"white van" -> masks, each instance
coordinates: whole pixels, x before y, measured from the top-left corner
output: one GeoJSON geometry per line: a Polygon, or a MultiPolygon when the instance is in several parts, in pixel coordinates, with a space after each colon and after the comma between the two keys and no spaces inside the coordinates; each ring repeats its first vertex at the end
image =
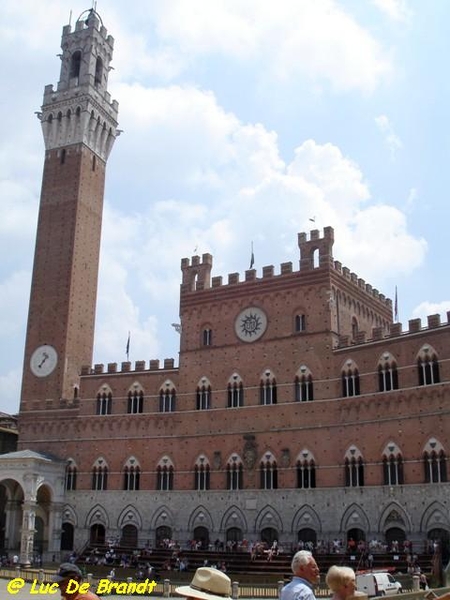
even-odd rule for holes
{"type": "Polygon", "coordinates": [[[366,594],[370,597],[373,596],[377,596],[394,595],[402,592],[402,586],[400,582],[396,581],[392,575],[387,572],[369,572],[371,573],[356,574],[356,584],[357,590],[366,594]]]}

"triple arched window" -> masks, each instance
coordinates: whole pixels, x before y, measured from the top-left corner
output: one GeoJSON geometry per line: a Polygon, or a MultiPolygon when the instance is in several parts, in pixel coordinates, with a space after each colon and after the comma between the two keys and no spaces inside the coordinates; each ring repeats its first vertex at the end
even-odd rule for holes
{"type": "Polygon", "coordinates": [[[425,446],[423,457],[424,471],[424,477],[425,483],[438,483],[447,482],[447,458],[441,443],[434,438],[431,438],[425,446]]]}
{"type": "Polygon", "coordinates": [[[302,489],[315,488],[316,486],[316,471],[314,457],[307,449],[304,449],[297,458],[296,466],[297,478],[297,487],[302,489]]]}
{"type": "Polygon", "coordinates": [[[91,489],[97,491],[102,491],[107,490],[108,484],[108,467],[104,459],[100,457],[96,461],[93,466],[92,471],[92,480],[91,489]]]}
{"type": "Polygon", "coordinates": [[[226,485],[228,490],[239,490],[243,489],[243,467],[241,458],[236,454],[232,454],[227,463],[226,470],[227,480],[226,485]]]}
{"type": "Polygon", "coordinates": [[[438,361],[436,353],[430,346],[426,345],[422,347],[417,360],[419,385],[432,385],[440,382],[439,362],[438,361]]]}
{"type": "Polygon", "coordinates": [[[353,360],[348,360],[344,369],[343,369],[341,378],[342,382],[342,396],[347,397],[356,396],[360,394],[360,382],[359,373],[358,369],[356,365],[353,360]]]}
{"type": "Polygon", "coordinates": [[[260,463],[260,485],[261,489],[269,490],[278,488],[278,477],[277,464],[275,458],[271,452],[267,452],[262,459],[260,463]]]}
{"type": "Polygon", "coordinates": [[[277,385],[276,380],[271,371],[267,370],[264,374],[260,381],[260,405],[271,405],[277,403],[277,385]]]}
{"type": "Polygon", "coordinates": [[[383,355],[378,364],[378,385],[380,393],[398,389],[398,376],[397,365],[392,355],[388,352],[383,354],[383,355]]]}
{"type": "Polygon", "coordinates": [[[351,446],[347,452],[345,458],[345,487],[360,487],[364,486],[364,462],[361,453],[355,446],[351,446]]]}

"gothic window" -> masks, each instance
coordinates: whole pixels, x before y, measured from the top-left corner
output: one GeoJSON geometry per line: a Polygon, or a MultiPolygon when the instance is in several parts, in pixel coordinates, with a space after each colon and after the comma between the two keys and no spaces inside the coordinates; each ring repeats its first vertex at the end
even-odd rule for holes
{"type": "Polygon", "coordinates": [[[305,449],[300,454],[297,459],[296,467],[297,471],[297,487],[301,489],[316,488],[316,471],[314,458],[310,452],[305,449]]]}
{"type": "Polygon", "coordinates": [[[306,316],[303,314],[297,314],[295,317],[295,332],[302,332],[306,330],[306,316]]]}
{"type": "Polygon", "coordinates": [[[437,356],[434,350],[428,346],[423,346],[419,354],[417,363],[418,365],[418,373],[419,385],[432,385],[440,382],[439,362],[438,361],[437,356]]]}
{"type": "Polygon", "coordinates": [[[169,491],[173,490],[174,474],[174,470],[173,465],[171,461],[168,457],[163,457],[158,464],[156,474],[157,472],[157,476],[156,489],[162,491],[169,491]]]}
{"type": "Polygon", "coordinates": [[[128,414],[139,414],[143,412],[143,403],[144,397],[142,389],[134,389],[133,391],[129,390],[128,397],[127,410],[128,414]]]}
{"type": "Polygon", "coordinates": [[[447,482],[447,457],[441,444],[436,439],[431,438],[425,447],[423,458],[425,481],[425,483],[438,483],[447,482]]]}
{"type": "Polygon", "coordinates": [[[260,384],[260,405],[271,405],[277,403],[277,386],[276,381],[271,372],[268,370],[261,379],[260,384]]]}
{"type": "Polygon", "coordinates": [[[210,467],[208,462],[205,456],[201,455],[197,460],[194,469],[194,489],[198,491],[205,491],[210,489],[210,467]]]}
{"type": "Polygon", "coordinates": [[[357,368],[355,364],[352,360],[348,360],[346,364],[347,368],[342,371],[342,393],[343,397],[347,397],[356,396],[360,394],[360,388],[359,373],[357,368]]]}
{"type": "Polygon", "coordinates": [[[383,458],[383,484],[392,486],[395,485],[403,485],[404,481],[403,459],[399,449],[394,443],[390,442],[387,445],[384,451],[383,458]]]}
{"type": "Polygon", "coordinates": [[[260,488],[265,490],[274,489],[278,489],[277,465],[276,461],[272,453],[268,452],[264,456],[260,464],[260,488]]]}
{"type": "Polygon", "coordinates": [[[77,486],[77,468],[73,460],[69,458],[68,464],[65,471],[65,491],[75,491],[77,486]]]}
{"type": "Polygon", "coordinates": [[[203,331],[202,340],[203,346],[211,346],[212,344],[212,329],[208,328],[205,328],[203,331]]]}
{"type": "Polygon", "coordinates": [[[243,489],[243,467],[242,462],[240,458],[237,454],[233,454],[228,461],[226,469],[227,475],[227,490],[239,490],[243,489]]]}
{"type": "Polygon", "coordinates": [[[60,158],[60,164],[65,164],[66,158],[66,149],[62,149],[61,151],[60,158]]]}
{"type": "Polygon", "coordinates": [[[294,393],[295,401],[298,402],[312,401],[314,399],[312,375],[307,367],[303,365],[300,368],[295,378],[294,385],[294,393]]]}
{"type": "Polygon", "coordinates": [[[385,392],[398,389],[398,375],[397,366],[395,361],[390,353],[386,352],[380,360],[378,367],[378,384],[380,392],[385,392]]]}
{"type": "Polygon", "coordinates": [[[110,390],[106,386],[103,390],[97,394],[97,408],[96,415],[107,415],[111,414],[112,402],[112,394],[110,390]]]}
{"type": "Polygon", "coordinates": [[[352,340],[355,342],[358,331],[358,322],[355,316],[354,318],[353,316],[351,324],[352,334],[352,340]]]}
{"type": "Polygon", "coordinates": [[[163,387],[160,391],[160,412],[174,412],[176,408],[176,392],[174,387],[171,381],[166,381],[163,387]]]}
{"type": "Polygon", "coordinates": [[[196,396],[196,410],[206,410],[211,408],[211,387],[210,383],[206,378],[202,378],[197,387],[196,396]]]}
{"type": "Polygon", "coordinates": [[[76,85],[78,84],[78,80],[80,73],[81,62],[82,58],[81,55],[81,51],[77,51],[72,54],[71,60],[70,73],[70,78],[72,79],[76,78],[77,80],[76,85]]]}
{"type": "Polygon", "coordinates": [[[102,491],[107,490],[108,468],[103,458],[99,458],[95,463],[92,470],[92,490],[98,491],[102,491]]]}
{"type": "Polygon", "coordinates": [[[97,57],[96,61],[95,78],[95,84],[96,86],[101,85],[102,81],[103,69],[103,62],[101,58],[97,57]]]}
{"type": "Polygon", "coordinates": [[[364,464],[362,456],[359,450],[353,445],[346,454],[345,459],[345,487],[364,487],[364,464]]]}
{"type": "Polygon", "coordinates": [[[242,407],[244,404],[244,390],[242,380],[238,374],[234,373],[230,379],[228,383],[227,390],[228,403],[227,404],[229,408],[233,408],[242,407]]]}
{"type": "Polygon", "coordinates": [[[124,472],[123,489],[127,491],[138,491],[140,488],[140,469],[139,465],[134,457],[130,457],[124,467],[124,472]]]}
{"type": "Polygon", "coordinates": [[[96,169],[96,157],[97,156],[93,155],[92,160],[92,171],[95,171],[96,169]]]}

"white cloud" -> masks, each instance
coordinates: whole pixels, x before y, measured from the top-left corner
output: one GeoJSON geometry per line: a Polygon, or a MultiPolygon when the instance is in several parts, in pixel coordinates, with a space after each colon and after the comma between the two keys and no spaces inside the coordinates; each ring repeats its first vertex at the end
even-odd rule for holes
{"type": "Polygon", "coordinates": [[[422,302],[417,306],[413,309],[412,314],[413,318],[422,318],[422,326],[427,327],[427,316],[437,314],[441,314],[441,322],[446,323],[447,321],[447,311],[450,311],[450,300],[445,300],[437,303],[428,301],[422,302]]]}
{"type": "Polygon", "coordinates": [[[372,0],[372,3],[383,13],[389,18],[394,21],[403,22],[407,22],[411,18],[412,12],[408,4],[407,0],[372,0]]]}
{"type": "Polygon", "coordinates": [[[378,128],[383,135],[386,144],[390,152],[391,159],[395,159],[396,152],[403,147],[403,143],[399,137],[394,131],[391,123],[389,119],[386,115],[381,115],[375,118],[375,122],[378,128]]]}
{"type": "Polygon", "coordinates": [[[392,70],[391,59],[380,43],[334,0],[316,0],[312,2],[304,0],[283,0],[275,4],[271,0],[221,1],[194,0],[188,3],[181,0],[156,4],[156,29],[164,44],[179,46],[180,53],[190,55],[223,55],[247,63],[258,63],[264,74],[276,79],[286,79],[302,74],[314,81],[328,82],[335,90],[342,91],[355,89],[371,93],[392,70]]]}

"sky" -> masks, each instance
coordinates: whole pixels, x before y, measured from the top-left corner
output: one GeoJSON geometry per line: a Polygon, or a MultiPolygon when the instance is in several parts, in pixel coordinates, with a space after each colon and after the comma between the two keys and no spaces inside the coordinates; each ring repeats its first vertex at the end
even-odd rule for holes
{"type": "MultiPolygon", "coordinates": [[[[119,128],[123,130],[108,160],[93,363],[126,361],[126,342],[130,331],[130,361],[178,358],[179,336],[172,324],[179,322],[180,259],[207,252],[213,255],[212,277],[239,271],[242,280],[249,267],[252,241],[258,277],[264,265],[274,265],[277,274],[281,263],[291,261],[298,270],[297,233],[331,225],[335,231],[334,258],[393,300],[397,286],[399,319],[407,331],[409,319],[440,313],[444,323],[450,306],[450,279],[447,274],[450,170],[448,166],[450,86],[446,65],[450,54],[448,27],[450,8],[447,0],[182,0],[98,0],[96,8],[115,45],[108,90],[119,103],[119,128]]],[[[0,7],[0,105],[3,118],[0,142],[0,412],[18,412],[29,294],[44,153],[43,138],[35,112],[40,110],[45,85],[59,82],[62,26],[76,21],[92,0],[45,0],[45,10],[34,0],[2,0],[0,7]]]]}

